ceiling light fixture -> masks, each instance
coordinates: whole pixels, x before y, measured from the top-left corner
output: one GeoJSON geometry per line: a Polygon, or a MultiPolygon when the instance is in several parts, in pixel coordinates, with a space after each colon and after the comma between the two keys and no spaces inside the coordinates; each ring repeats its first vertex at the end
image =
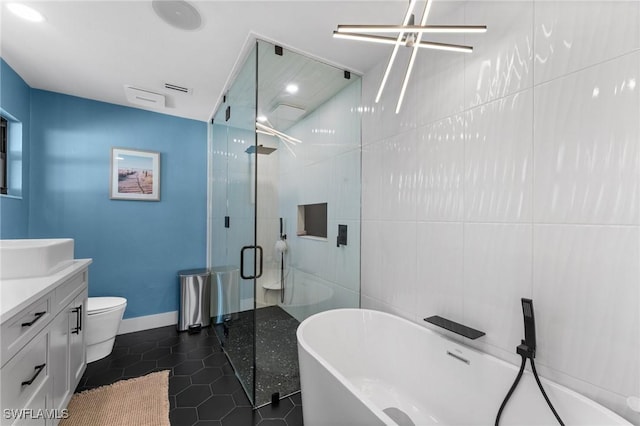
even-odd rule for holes
{"type": "Polygon", "coordinates": [[[285,89],[287,93],[293,94],[297,93],[299,89],[297,85],[295,84],[288,84],[285,89]]]}
{"type": "MultiPolygon", "coordinates": [[[[384,44],[397,45],[395,38],[379,36],[344,33],[340,33],[334,36],[336,38],[374,42],[384,44]]],[[[470,46],[449,44],[433,42],[424,42],[422,41],[419,43],[414,42],[414,47],[427,48],[435,50],[443,50],[468,53],[466,52],[472,52],[473,48],[470,46]]],[[[385,73],[386,76],[389,73],[385,73]]]]}
{"type": "Polygon", "coordinates": [[[470,46],[422,41],[423,34],[444,33],[483,33],[487,30],[486,26],[444,26],[426,25],[433,0],[427,0],[425,6],[419,26],[414,24],[413,10],[417,0],[410,0],[402,25],[338,25],[337,30],[333,32],[333,37],[338,38],[395,45],[382,78],[375,100],[378,104],[400,47],[410,47],[412,50],[405,74],[396,108],[396,114],[399,113],[419,48],[423,48],[468,53],[474,49],[470,46]],[[395,37],[380,36],[365,33],[398,33],[395,37]]]}
{"type": "Polygon", "coordinates": [[[42,22],[45,20],[43,15],[39,12],[31,7],[21,3],[7,3],[7,9],[17,16],[23,19],[27,20],[31,22],[42,22]]]}
{"type": "Polygon", "coordinates": [[[200,14],[194,6],[183,0],[152,0],[152,7],[155,13],[166,23],[176,28],[189,31],[199,29],[202,23],[202,19],[200,14]]]}
{"type": "Polygon", "coordinates": [[[365,33],[369,32],[380,33],[396,33],[400,32],[421,33],[486,33],[486,26],[440,26],[394,25],[338,25],[337,32],[340,33],[365,33]]]}

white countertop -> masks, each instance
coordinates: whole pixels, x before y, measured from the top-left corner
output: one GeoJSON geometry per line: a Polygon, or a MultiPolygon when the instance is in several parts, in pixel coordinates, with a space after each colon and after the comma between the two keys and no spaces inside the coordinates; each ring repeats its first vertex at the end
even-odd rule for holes
{"type": "Polygon", "coordinates": [[[74,274],[86,268],[92,263],[92,259],[77,259],[69,266],[51,275],[40,277],[21,279],[0,280],[0,323],[3,323],[17,313],[29,305],[56,288],[61,283],[74,274]]]}

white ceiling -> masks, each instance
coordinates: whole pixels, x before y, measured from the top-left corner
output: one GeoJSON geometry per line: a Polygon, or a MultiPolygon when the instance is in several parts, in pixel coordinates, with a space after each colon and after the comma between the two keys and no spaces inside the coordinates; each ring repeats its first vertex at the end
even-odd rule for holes
{"type": "Polygon", "coordinates": [[[230,126],[249,130],[255,127],[256,117],[265,117],[263,123],[280,131],[285,131],[299,120],[311,113],[350,84],[360,78],[353,73],[346,78],[343,68],[338,68],[283,48],[282,55],[276,54],[274,44],[260,40],[256,55],[255,49],[244,63],[243,67],[233,80],[233,84],[226,93],[226,105],[231,107],[230,119],[227,121],[225,108],[219,108],[215,118],[218,123],[225,123],[230,126]],[[290,93],[285,90],[289,83],[299,87],[298,92],[290,93]],[[256,82],[259,95],[256,98],[256,82]]]}
{"type": "Polygon", "coordinates": [[[117,104],[138,107],[129,103],[125,96],[124,85],[130,85],[146,90],[166,95],[166,108],[155,111],[168,114],[207,122],[212,116],[220,98],[256,37],[272,41],[357,73],[363,73],[388,56],[391,48],[387,46],[332,39],[332,32],[338,24],[363,23],[400,23],[406,8],[407,0],[375,1],[298,0],[294,1],[190,1],[203,17],[203,25],[196,31],[185,31],[169,26],[155,14],[150,1],[23,1],[41,12],[47,19],[42,23],[31,23],[16,17],[6,9],[7,0],[0,0],[0,56],[32,87],[117,104]],[[193,89],[190,95],[164,89],[165,82],[193,89]]]}

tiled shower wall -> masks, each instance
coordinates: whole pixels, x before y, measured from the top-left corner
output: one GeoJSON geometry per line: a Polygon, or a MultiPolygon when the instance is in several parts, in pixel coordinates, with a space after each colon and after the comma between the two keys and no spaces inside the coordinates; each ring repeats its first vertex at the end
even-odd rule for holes
{"type": "MultiPolygon", "coordinates": [[[[258,305],[272,304],[280,300],[280,292],[267,293],[262,284],[280,284],[280,257],[273,247],[279,236],[279,218],[283,218],[288,247],[285,259],[286,277],[285,310],[300,319],[318,311],[340,307],[359,306],[360,204],[360,114],[358,110],[361,90],[361,80],[354,77],[351,83],[293,126],[283,130],[304,142],[291,148],[272,136],[258,135],[258,144],[278,149],[270,154],[258,156],[257,219],[257,244],[264,248],[264,274],[259,278],[256,296],[258,305]],[[296,236],[298,205],[327,202],[328,218],[327,239],[296,236]],[[340,224],[348,226],[348,244],[336,247],[337,231],[340,224]],[[298,285],[297,280],[306,282],[298,285]]],[[[255,157],[246,153],[246,149],[253,143],[254,134],[249,130],[215,124],[212,127],[212,143],[211,152],[213,197],[211,222],[214,241],[212,245],[212,266],[238,266],[240,249],[253,240],[254,202],[253,171],[255,157]],[[231,225],[228,229],[224,227],[225,215],[230,215],[231,225]]],[[[253,305],[253,280],[240,280],[241,309],[251,309],[253,305]]]]}
{"type": "MultiPolygon", "coordinates": [[[[537,324],[538,351],[536,360],[541,374],[570,387],[640,424],[640,416],[627,407],[628,396],[640,396],[640,86],[640,1],[473,1],[466,3],[434,2],[428,24],[488,25],[488,33],[428,39],[475,46],[471,55],[423,50],[419,54],[400,115],[394,112],[409,53],[401,51],[380,103],[373,102],[386,63],[382,63],[363,77],[362,306],[391,312],[426,326],[422,318],[437,314],[487,332],[485,337],[466,343],[515,364],[520,362],[514,350],[524,335],[520,297],[533,298],[537,324]]],[[[405,11],[399,3],[398,21],[405,11]]]]}
{"type": "Polygon", "coordinates": [[[354,77],[352,82],[306,117],[287,130],[288,134],[303,141],[288,151],[280,142],[279,197],[279,211],[285,222],[289,249],[285,259],[288,279],[286,284],[284,309],[300,320],[314,313],[333,308],[357,307],[359,303],[360,228],[359,224],[361,183],[360,126],[358,107],[361,91],[361,80],[354,77]],[[327,203],[327,239],[322,239],[297,236],[297,205],[327,203]],[[348,245],[336,246],[338,225],[346,225],[348,229],[348,245]]]}

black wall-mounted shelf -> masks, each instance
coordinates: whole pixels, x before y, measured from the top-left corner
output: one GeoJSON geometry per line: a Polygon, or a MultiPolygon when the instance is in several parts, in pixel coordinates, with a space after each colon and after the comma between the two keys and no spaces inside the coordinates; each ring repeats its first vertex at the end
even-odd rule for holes
{"type": "Polygon", "coordinates": [[[474,329],[453,321],[444,318],[439,316],[433,316],[423,319],[425,321],[465,337],[473,340],[485,335],[485,333],[481,331],[474,329]]]}

